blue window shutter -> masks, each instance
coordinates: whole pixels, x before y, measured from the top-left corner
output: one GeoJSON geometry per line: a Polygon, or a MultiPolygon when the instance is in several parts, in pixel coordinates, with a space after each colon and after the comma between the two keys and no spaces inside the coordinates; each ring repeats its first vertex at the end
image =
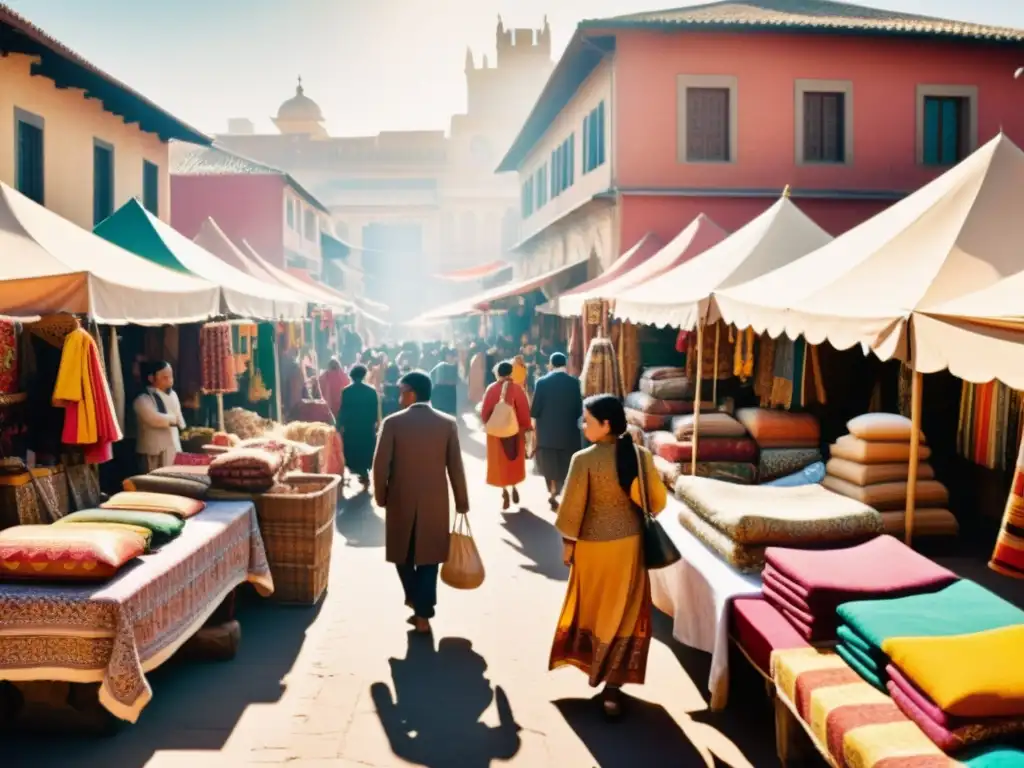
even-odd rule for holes
{"type": "Polygon", "coordinates": [[[959,133],[959,102],[953,99],[944,99],[941,103],[941,132],[940,141],[941,145],[940,154],[942,164],[947,165],[955,164],[958,160],[960,140],[959,133]]]}
{"type": "Polygon", "coordinates": [[[159,168],[156,164],[143,160],[143,207],[155,216],[159,216],[159,168]]]}
{"type": "Polygon", "coordinates": [[[19,119],[17,125],[17,171],[16,188],[25,196],[42,205],[45,199],[44,168],[44,133],[41,127],[19,119]]]}

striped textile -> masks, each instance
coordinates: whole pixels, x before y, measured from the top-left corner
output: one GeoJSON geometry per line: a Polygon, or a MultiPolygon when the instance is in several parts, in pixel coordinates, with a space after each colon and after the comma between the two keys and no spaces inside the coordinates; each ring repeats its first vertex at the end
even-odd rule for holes
{"type": "Polygon", "coordinates": [[[1018,451],[1016,465],[1000,531],[989,566],[993,570],[1010,577],[1024,578],[1024,441],[1018,451]]]}
{"type": "Polygon", "coordinates": [[[815,739],[839,768],[947,768],[961,764],[946,755],[911,721],[899,710],[890,698],[866,682],[833,652],[814,648],[798,648],[775,651],[771,659],[772,675],[778,695],[784,698],[809,728],[815,739]]]}

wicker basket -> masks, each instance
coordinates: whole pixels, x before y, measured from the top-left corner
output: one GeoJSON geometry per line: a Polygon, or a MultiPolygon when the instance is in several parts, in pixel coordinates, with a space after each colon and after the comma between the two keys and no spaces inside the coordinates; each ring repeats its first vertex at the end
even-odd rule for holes
{"type": "Polygon", "coordinates": [[[285,482],[298,490],[293,494],[261,494],[254,498],[262,536],[275,585],[274,597],[277,601],[310,605],[317,603],[327,588],[334,532],[334,526],[340,476],[294,473],[285,477],[285,482]]]}

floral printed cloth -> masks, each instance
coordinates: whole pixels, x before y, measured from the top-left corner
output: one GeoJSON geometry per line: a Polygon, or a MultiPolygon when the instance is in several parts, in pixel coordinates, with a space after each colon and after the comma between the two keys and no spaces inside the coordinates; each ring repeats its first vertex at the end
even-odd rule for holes
{"type": "Polygon", "coordinates": [[[0,584],[0,680],[56,679],[72,682],[101,682],[100,701],[113,715],[134,723],[153,695],[144,674],[162,664],[197,631],[235,587],[248,580],[264,595],[273,593],[273,584],[253,504],[249,501],[211,502],[205,511],[189,520],[181,536],[155,553],[141,558],[141,564],[102,584],[74,585],[0,584]]]}

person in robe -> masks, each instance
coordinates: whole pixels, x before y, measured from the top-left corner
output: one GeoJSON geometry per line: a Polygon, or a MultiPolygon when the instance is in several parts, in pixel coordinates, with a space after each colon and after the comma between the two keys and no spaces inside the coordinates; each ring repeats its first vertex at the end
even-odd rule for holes
{"type": "Polygon", "coordinates": [[[338,357],[332,357],[328,363],[327,369],[321,373],[318,380],[321,395],[327,404],[332,416],[336,421],[340,408],[343,390],[352,382],[344,370],[338,357]]]}
{"type": "Polygon", "coordinates": [[[481,402],[487,385],[487,375],[486,371],[487,357],[485,348],[482,344],[475,342],[470,347],[470,355],[468,376],[467,397],[471,405],[475,406],[481,402]]]}
{"type": "Polygon", "coordinates": [[[563,487],[573,454],[581,449],[582,445],[579,422],[583,414],[583,403],[579,379],[566,371],[567,359],[563,353],[553,353],[550,358],[551,371],[537,380],[530,412],[534,420],[536,439],[535,463],[548,488],[550,505],[553,511],[558,508],[557,498],[563,487]]]}
{"type": "Polygon", "coordinates": [[[511,437],[501,438],[487,434],[486,458],[487,470],[486,481],[488,485],[502,489],[503,510],[509,510],[510,502],[518,504],[520,499],[517,487],[526,478],[526,435],[533,430],[529,404],[525,391],[512,380],[513,364],[507,360],[497,364],[495,371],[496,381],[487,388],[482,404],[481,415],[482,422],[486,425],[498,403],[503,400],[514,408],[520,431],[511,437]]]}
{"type": "Polygon", "coordinates": [[[457,351],[447,346],[442,352],[442,359],[430,372],[432,387],[431,401],[435,409],[452,416],[457,416],[457,389],[459,380],[457,362],[457,351]]]}
{"type": "Polygon", "coordinates": [[[528,369],[526,365],[524,355],[520,353],[514,357],[512,362],[513,368],[511,376],[512,381],[526,392],[527,390],[528,369]]]}
{"type": "Polygon", "coordinates": [[[133,404],[138,429],[136,448],[141,471],[147,473],[159,468],[173,465],[176,455],[181,452],[180,432],[186,426],[178,396],[173,389],[174,380],[172,366],[165,361],[150,361],[142,363],[139,370],[145,383],[145,390],[136,397],[133,404]]]}
{"type": "Polygon", "coordinates": [[[364,487],[368,487],[376,441],[380,412],[380,406],[377,391],[366,383],[367,368],[360,364],[353,367],[349,374],[353,383],[344,389],[336,424],[338,431],[341,435],[344,448],[345,463],[350,472],[358,477],[364,487]]]}
{"type": "Polygon", "coordinates": [[[305,386],[298,354],[283,354],[280,359],[280,380],[282,409],[286,419],[290,419],[292,414],[301,406],[305,386]]]}
{"type": "Polygon", "coordinates": [[[605,715],[614,719],[622,712],[621,685],[644,683],[652,632],[650,582],[643,555],[641,482],[645,490],[649,513],[657,516],[667,503],[667,491],[656,470],[650,452],[635,445],[628,432],[623,405],[615,395],[601,394],[584,400],[584,434],[593,445],[573,456],[555,526],[563,538],[563,560],[570,570],[566,597],[556,630],[549,661],[549,670],[571,665],[587,674],[591,687],[604,686],[601,701],[605,715]]]}

